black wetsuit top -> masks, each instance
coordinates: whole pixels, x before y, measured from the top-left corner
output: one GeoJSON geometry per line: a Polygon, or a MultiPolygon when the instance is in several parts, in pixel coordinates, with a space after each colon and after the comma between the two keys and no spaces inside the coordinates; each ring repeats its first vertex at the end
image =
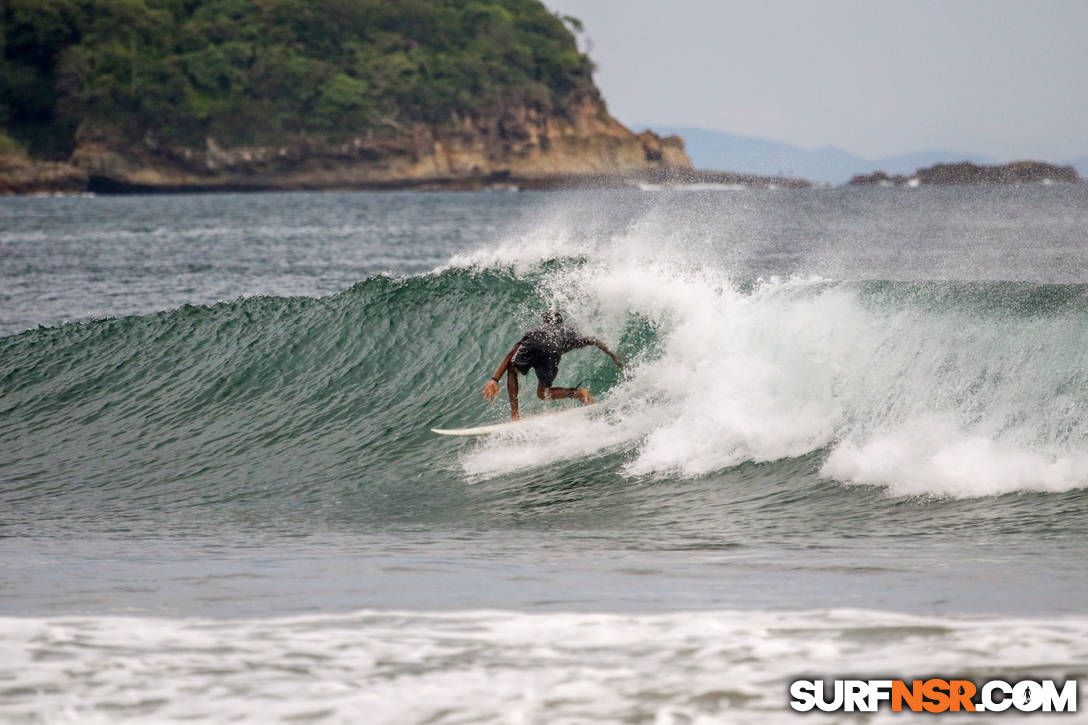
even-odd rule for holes
{"type": "Polygon", "coordinates": [[[593,343],[592,339],[582,336],[572,329],[561,325],[547,324],[526,332],[512,361],[513,366],[520,374],[527,374],[530,368],[534,369],[540,383],[547,387],[552,387],[558,371],[559,360],[563,354],[593,343]]]}

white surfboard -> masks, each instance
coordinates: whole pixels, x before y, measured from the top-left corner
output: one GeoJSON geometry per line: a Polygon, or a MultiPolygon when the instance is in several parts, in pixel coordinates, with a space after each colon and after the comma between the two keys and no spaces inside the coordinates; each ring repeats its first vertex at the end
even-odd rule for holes
{"type": "Polygon", "coordinates": [[[454,429],[431,428],[432,432],[440,435],[453,436],[475,436],[488,435],[516,429],[522,427],[532,426],[534,423],[546,421],[553,418],[579,413],[584,413],[589,406],[579,406],[533,416],[525,417],[517,421],[510,420],[500,423],[468,428],[454,429]]]}

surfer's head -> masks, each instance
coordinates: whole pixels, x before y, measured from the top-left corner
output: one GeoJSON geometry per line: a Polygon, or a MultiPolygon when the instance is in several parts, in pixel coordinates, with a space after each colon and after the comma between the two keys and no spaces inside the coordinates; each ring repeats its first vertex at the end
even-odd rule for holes
{"type": "Polygon", "coordinates": [[[542,314],[542,319],[545,324],[552,325],[559,325],[563,323],[563,318],[560,312],[554,311],[547,311],[542,314]]]}

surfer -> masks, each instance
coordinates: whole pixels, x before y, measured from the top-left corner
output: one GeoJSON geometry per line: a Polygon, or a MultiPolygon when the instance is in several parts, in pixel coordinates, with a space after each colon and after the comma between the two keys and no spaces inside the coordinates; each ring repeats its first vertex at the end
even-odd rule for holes
{"type": "Polygon", "coordinates": [[[586,388],[565,388],[552,386],[558,371],[558,365],[562,354],[593,344],[608,355],[618,367],[622,369],[622,362],[602,341],[584,336],[564,325],[562,316],[556,312],[545,312],[542,319],[543,325],[527,332],[505,357],[483,390],[483,395],[489,403],[498,395],[500,378],[506,373],[512,420],[519,420],[518,403],[518,374],[527,375],[531,367],[535,372],[538,380],[537,397],[543,400],[552,400],[573,397],[584,405],[593,404],[595,400],[586,388]]]}

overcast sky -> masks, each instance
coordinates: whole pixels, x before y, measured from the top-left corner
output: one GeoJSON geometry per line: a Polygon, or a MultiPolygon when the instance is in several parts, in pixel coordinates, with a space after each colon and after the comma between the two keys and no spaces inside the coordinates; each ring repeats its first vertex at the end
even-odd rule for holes
{"type": "Polygon", "coordinates": [[[586,27],[581,41],[599,66],[595,77],[613,114],[624,123],[693,126],[795,144],[811,150],[828,144],[870,158],[927,150],[979,153],[1001,160],[1028,158],[1059,162],[1088,154],[1088,0],[918,0],[890,2],[879,0],[818,0],[791,2],[778,0],[543,0],[551,9],[580,18],[586,27]]]}

